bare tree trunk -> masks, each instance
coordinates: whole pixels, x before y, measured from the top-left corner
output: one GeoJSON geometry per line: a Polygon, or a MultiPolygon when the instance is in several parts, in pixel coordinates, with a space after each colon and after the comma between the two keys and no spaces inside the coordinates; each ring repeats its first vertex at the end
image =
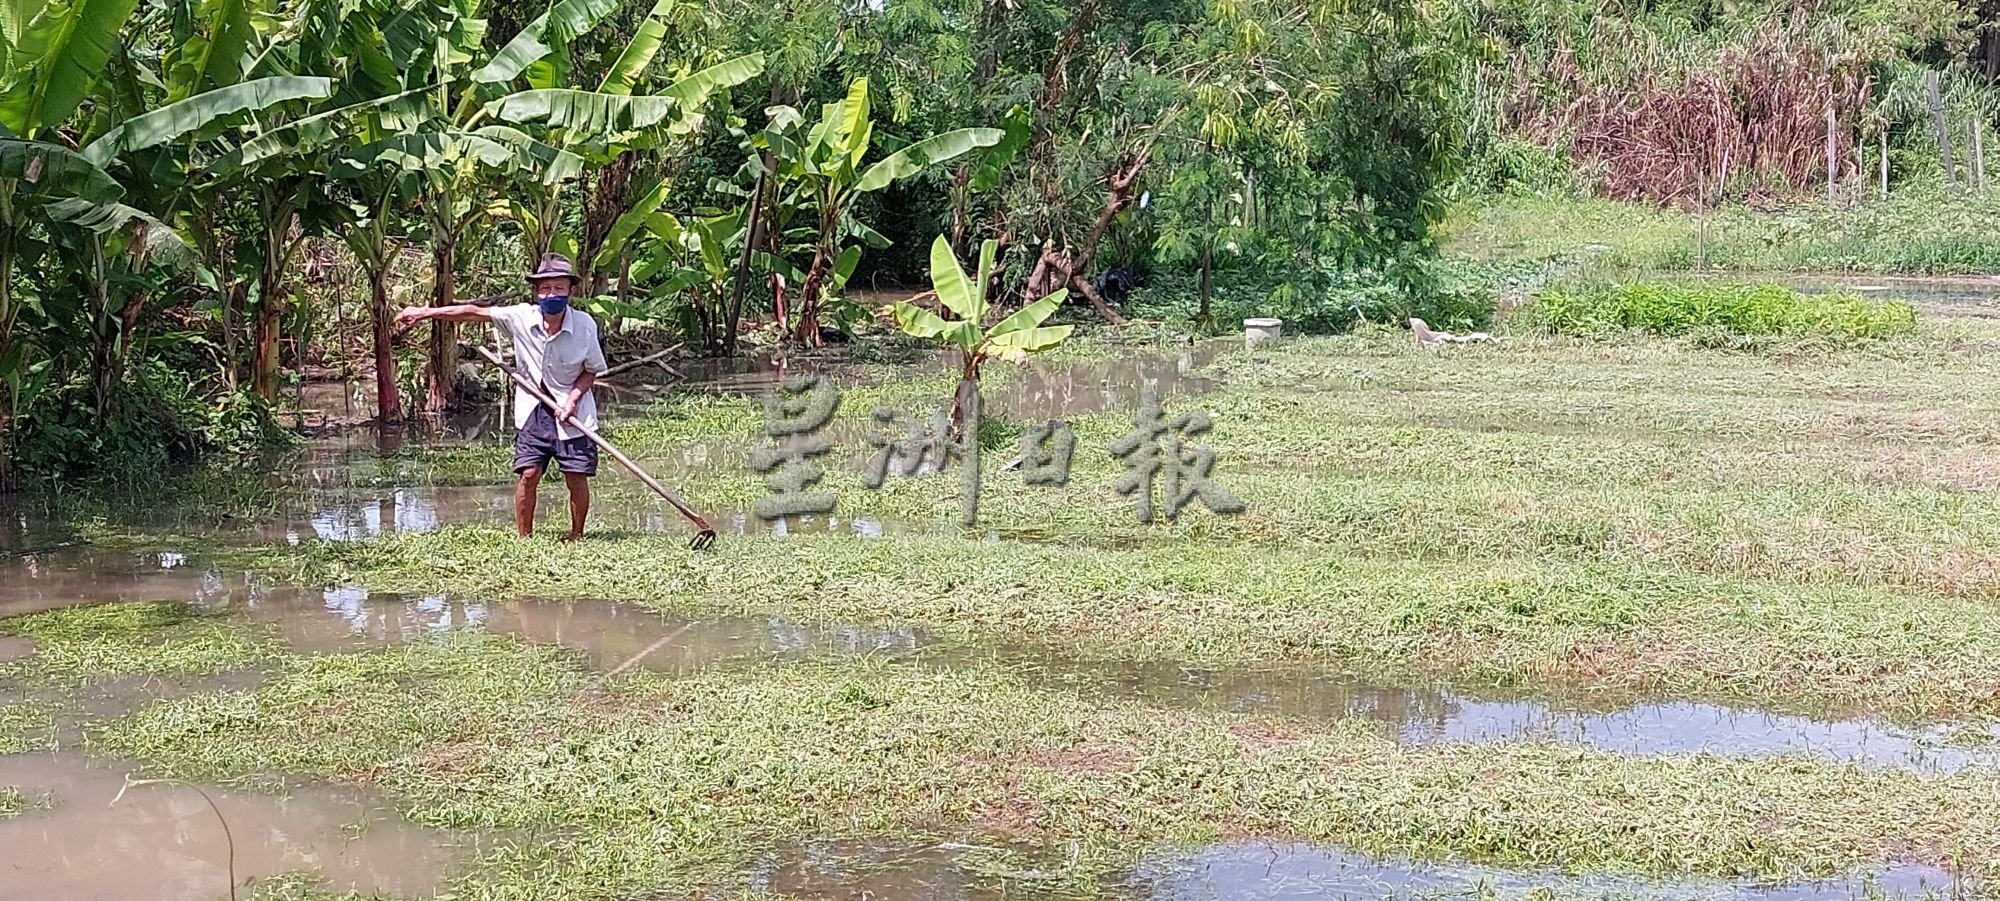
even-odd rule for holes
{"type": "Polygon", "coordinates": [[[389,257],[385,252],[377,265],[370,268],[370,307],[378,418],[384,422],[399,422],[403,418],[397,381],[397,367],[393,352],[393,323],[387,284],[389,257]]]}
{"type": "Polygon", "coordinates": [[[1213,288],[1213,237],[1205,237],[1201,246],[1199,284],[1199,309],[1196,321],[1205,325],[1212,318],[1211,307],[1213,288]]]}
{"type": "MultiPolygon", "coordinates": [[[[720,347],[715,349],[726,355],[735,353],[752,256],[765,228],[765,198],[767,174],[761,170],[754,184],[748,208],[744,243],[739,255],[732,293],[724,313],[725,324],[720,347]]],[[[769,164],[767,151],[767,170],[769,164]]]]}
{"type": "MultiPolygon", "coordinates": [[[[443,412],[450,407],[457,365],[456,325],[440,319],[434,321],[429,343],[428,401],[427,408],[430,412],[443,412]]],[[[455,244],[448,238],[434,248],[434,290],[432,306],[437,308],[455,304],[455,244]]]]}
{"type": "Polygon", "coordinates": [[[1929,108],[1933,119],[1934,130],[1947,188],[1956,189],[1957,179],[1946,112],[1942,99],[1939,73],[1935,70],[1926,72],[1925,83],[1929,108]]]}

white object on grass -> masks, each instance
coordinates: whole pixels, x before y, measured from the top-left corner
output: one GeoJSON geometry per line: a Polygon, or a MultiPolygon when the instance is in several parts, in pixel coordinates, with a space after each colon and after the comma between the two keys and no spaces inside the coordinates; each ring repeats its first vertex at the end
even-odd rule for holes
{"type": "Polygon", "coordinates": [[[1409,321],[1409,325],[1420,346],[1434,347],[1449,343],[1456,344],[1486,342],[1496,342],[1500,340],[1484,332],[1477,332],[1461,336],[1449,333],[1433,331],[1422,319],[1413,317],[1409,321]]]}
{"type": "Polygon", "coordinates": [[[1273,340],[1280,336],[1282,320],[1275,318],[1252,318],[1244,320],[1246,348],[1264,341],[1273,340]]]}

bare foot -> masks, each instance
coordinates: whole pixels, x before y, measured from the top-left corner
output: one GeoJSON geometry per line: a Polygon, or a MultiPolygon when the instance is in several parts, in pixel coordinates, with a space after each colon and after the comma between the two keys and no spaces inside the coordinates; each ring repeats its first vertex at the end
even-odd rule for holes
{"type": "Polygon", "coordinates": [[[566,543],[582,540],[583,536],[582,532],[571,532],[561,537],[559,540],[566,543]]]}

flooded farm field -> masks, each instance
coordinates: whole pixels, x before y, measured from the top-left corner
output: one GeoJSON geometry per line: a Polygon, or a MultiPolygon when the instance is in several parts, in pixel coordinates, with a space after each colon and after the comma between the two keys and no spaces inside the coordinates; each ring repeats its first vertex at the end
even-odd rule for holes
{"type": "MultiPolygon", "coordinates": [[[[689,553],[680,517],[607,464],[584,542],[514,538],[504,430],[478,423],[434,436],[331,430],[295,455],[282,498],[265,510],[154,509],[83,522],[26,510],[8,514],[0,589],[0,897],[342,897],[1233,898],[1535,897],[1786,899],[1984,897],[2000,863],[1999,536],[1979,482],[1935,480],[1932,453],[2000,461],[2000,400],[1957,344],[1920,349],[1922,364],[1853,354],[1804,363],[1663,344],[1615,354],[1560,340],[1437,352],[1373,334],[1245,349],[1239,340],[1041,365],[992,380],[985,408],[1012,427],[1060,418],[1083,436],[1070,482],[1013,497],[1014,433],[987,449],[980,526],[959,527],[956,473],[916,476],[860,496],[869,403],[920,396],[949,375],[934,366],[830,368],[859,400],[829,430],[849,450],[826,463],[839,510],[766,522],[750,510],[766,486],[743,462],[762,438],[758,394],[779,383],[769,361],[720,367],[608,411],[649,468],[702,503],[723,539],[714,552],[689,553]],[[1173,523],[1138,524],[1102,448],[1129,430],[1143,390],[1214,417],[1215,473],[1249,508],[1231,518],[1194,503],[1173,523]],[[1920,439],[1886,445],[1884,430],[1933,410],[1920,439]],[[1753,477],[1784,454],[1799,472],[1753,477]]],[[[1984,299],[1951,296],[1934,315],[1976,332],[1984,299]]],[[[540,494],[545,525],[565,515],[554,484],[540,494]]]]}

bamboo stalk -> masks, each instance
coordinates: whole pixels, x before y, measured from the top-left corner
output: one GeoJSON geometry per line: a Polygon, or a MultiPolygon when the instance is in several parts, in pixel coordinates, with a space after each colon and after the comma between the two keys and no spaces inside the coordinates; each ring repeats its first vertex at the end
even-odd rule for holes
{"type": "Polygon", "coordinates": [[[1826,127],[1825,140],[1825,147],[1827,167],[1827,200],[1830,206],[1836,204],[1836,188],[1838,180],[1838,162],[1836,130],[1837,124],[1834,108],[1829,104],[1825,110],[1826,127]]]}

